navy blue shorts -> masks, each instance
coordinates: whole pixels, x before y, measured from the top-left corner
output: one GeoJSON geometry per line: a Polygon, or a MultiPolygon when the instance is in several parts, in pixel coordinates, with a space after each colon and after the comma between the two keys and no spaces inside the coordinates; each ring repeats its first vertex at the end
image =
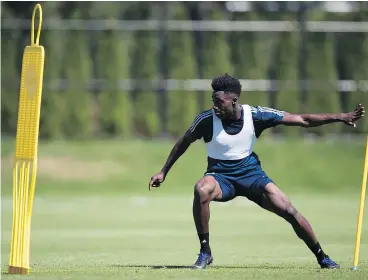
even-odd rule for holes
{"type": "Polygon", "coordinates": [[[217,199],[214,201],[224,202],[229,201],[233,199],[238,196],[242,196],[245,197],[261,206],[263,198],[263,194],[265,190],[265,186],[269,183],[273,182],[266,174],[262,169],[260,165],[256,165],[252,170],[247,170],[246,172],[242,173],[233,174],[229,173],[205,173],[205,176],[213,176],[219,184],[222,191],[222,199],[218,200],[217,199]]]}

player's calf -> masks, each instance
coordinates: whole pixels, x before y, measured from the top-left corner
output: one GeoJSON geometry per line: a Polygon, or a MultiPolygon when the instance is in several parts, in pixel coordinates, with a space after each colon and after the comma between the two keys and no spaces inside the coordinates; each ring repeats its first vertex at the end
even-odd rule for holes
{"type": "Polygon", "coordinates": [[[212,176],[206,176],[199,180],[196,184],[194,189],[193,210],[193,215],[198,236],[200,244],[200,253],[197,260],[194,265],[197,268],[205,268],[208,264],[212,262],[212,257],[209,239],[209,228],[210,210],[209,205],[212,200],[216,198],[221,198],[222,193],[218,183],[212,176]]]}
{"type": "Polygon", "coordinates": [[[210,177],[204,177],[196,183],[194,190],[193,209],[193,215],[200,243],[201,248],[200,252],[203,253],[211,254],[211,251],[209,243],[209,223],[210,213],[209,204],[211,200],[213,194],[216,188],[214,178],[210,177]]]}
{"type": "Polygon", "coordinates": [[[315,235],[311,226],[305,217],[300,213],[297,210],[292,204],[288,198],[276,185],[272,184],[268,184],[266,187],[265,198],[264,196],[263,207],[264,208],[274,213],[288,221],[293,228],[296,234],[299,238],[303,240],[308,247],[313,253],[316,257],[318,262],[322,268],[339,268],[339,265],[337,264],[326,255],[322,249],[315,235]]]}
{"type": "Polygon", "coordinates": [[[291,204],[286,209],[284,218],[290,223],[294,230],[297,236],[302,240],[303,240],[308,247],[313,253],[316,257],[319,264],[321,268],[325,268],[332,269],[339,268],[340,266],[332,260],[329,256],[325,254],[320,245],[313,231],[311,226],[305,217],[297,211],[295,207],[294,208],[291,204]]]}

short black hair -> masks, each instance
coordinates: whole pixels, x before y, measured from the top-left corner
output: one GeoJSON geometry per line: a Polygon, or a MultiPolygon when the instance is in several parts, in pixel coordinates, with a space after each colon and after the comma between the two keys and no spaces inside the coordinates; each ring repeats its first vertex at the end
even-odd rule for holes
{"type": "Polygon", "coordinates": [[[225,75],[217,77],[213,79],[211,85],[214,92],[221,91],[225,92],[226,93],[232,93],[238,96],[239,98],[241,91],[241,86],[240,81],[236,78],[231,76],[226,73],[225,74],[225,75]]]}

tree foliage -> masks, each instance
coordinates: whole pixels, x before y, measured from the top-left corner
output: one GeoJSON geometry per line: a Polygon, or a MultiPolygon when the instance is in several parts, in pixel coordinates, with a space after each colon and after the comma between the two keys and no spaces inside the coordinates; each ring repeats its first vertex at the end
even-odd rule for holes
{"type": "MultiPolygon", "coordinates": [[[[228,73],[244,80],[280,80],[277,92],[247,90],[247,84],[243,84],[241,102],[256,106],[266,106],[294,113],[334,113],[353,110],[358,103],[368,104],[368,95],[361,81],[368,79],[368,35],[360,32],[348,33],[308,32],[306,47],[306,78],[312,82],[308,90],[305,107],[301,106],[299,82],[300,76],[300,32],[203,32],[203,48],[200,57],[196,55],[199,49],[198,38],[194,32],[180,31],[118,31],[116,19],[139,20],[162,20],[162,11],[155,3],[135,2],[113,3],[91,2],[83,5],[75,2],[46,2],[42,4],[45,24],[49,19],[108,19],[106,30],[51,30],[46,28],[42,29],[40,42],[45,48],[46,54],[40,128],[40,138],[89,138],[103,135],[109,137],[129,137],[133,136],[154,137],[163,132],[176,137],[180,136],[190,124],[201,103],[198,94],[187,89],[165,92],[159,87],[148,89],[144,82],[169,78],[177,80],[199,79],[199,69],[203,69],[203,78],[211,81],[214,77],[228,73]],[[362,84],[352,91],[340,90],[337,86],[338,80],[353,80],[362,84]],[[122,80],[136,81],[131,88],[122,88],[122,80]],[[162,116],[167,120],[167,131],[163,131],[162,116]],[[167,44],[164,55],[159,52],[167,44]]],[[[2,132],[9,135],[15,135],[17,119],[22,53],[31,40],[29,30],[12,30],[4,28],[2,32],[1,52],[2,112],[2,132]]],[[[204,20],[295,20],[295,15],[283,9],[273,13],[267,12],[260,3],[255,11],[232,13],[225,9],[223,3],[211,3],[211,9],[201,9],[202,5],[180,2],[169,4],[168,19],[187,20],[202,12],[204,20]]],[[[365,21],[368,15],[367,9],[363,8],[356,12],[344,14],[334,14],[316,10],[309,10],[308,20],[336,20],[365,21]]],[[[368,120],[364,118],[355,130],[338,124],[308,129],[307,132],[322,136],[342,132],[366,134],[368,130],[368,120]]],[[[2,6],[2,19],[24,17],[32,10],[32,5],[26,5],[23,10],[14,2],[4,2],[2,6]]],[[[300,135],[301,129],[278,127],[273,131],[289,136],[300,135]]],[[[205,94],[204,110],[212,106],[210,81],[205,94]]]]}

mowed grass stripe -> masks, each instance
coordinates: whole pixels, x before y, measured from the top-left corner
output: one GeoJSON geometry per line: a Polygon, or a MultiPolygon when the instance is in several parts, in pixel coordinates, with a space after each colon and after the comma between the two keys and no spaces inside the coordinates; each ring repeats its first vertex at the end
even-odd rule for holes
{"type": "MultiPolygon", "coordinates": [[[[174,143],[170,141],[112,141],[60,142],[39,143],[39,166],[36,191],[36,196],[50,195],[71,197],[89,195],[115,195],[123,193],[146,194],[150,177],[161,169],[174,143]]],[[[299,192],[303,194],[310,191],[319,192],[330,192],[359,193],[361,185],[366,141],[345,142],[341,141],[329,142],[325,141],[313,142],[291,140],[282,142],[278,141],[272,141],[268,137],[260,139],[255,147],[255,152],[259,155],[264,169],[271,178],[285,191],[299,192]]],[[[206,167],[206,153],[204,144],[199,142],[192,145],[174,166],[169,174],[163,187],[163,194],[192,194],[195,182],[204,174],[206,167]]],[[[12,185],[12,173],[14,146],[13,140],[2,141],[2,195],[11,195],[12,185]]]]}

